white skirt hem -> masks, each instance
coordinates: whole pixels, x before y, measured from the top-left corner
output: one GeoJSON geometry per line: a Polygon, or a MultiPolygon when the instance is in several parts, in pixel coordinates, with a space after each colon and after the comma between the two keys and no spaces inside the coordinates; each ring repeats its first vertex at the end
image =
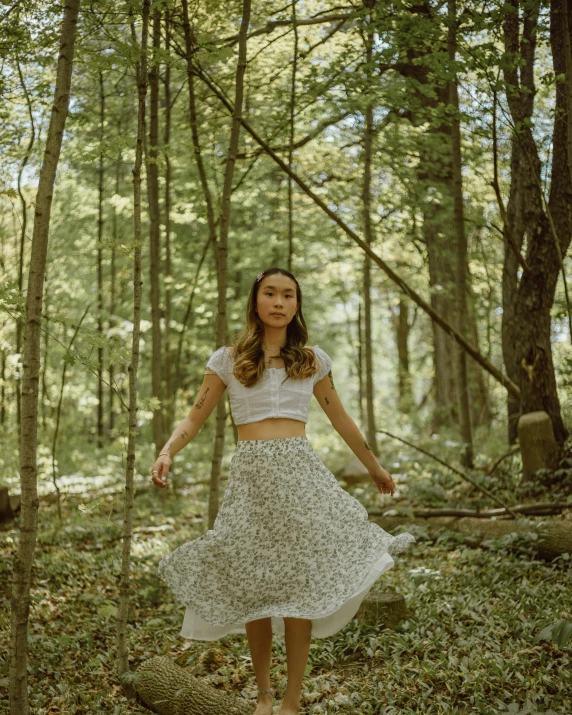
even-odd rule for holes
{"type": "MultiPolygon", "coordinates": [[[[304,618],[312,620],[311,638],[325,638],[331,636],[345,626],[355,616],[363,600],[379,576],[389,569],[394,565],[394,560],[387,551],[372,565],[366,577],[359,587],[357,592],[328,614],[288,614],[288,617],[304,618]]],[[[217,640],[229,634],[246,634],[245,623],[252,619],[247,613],[243,623],[233,623],[221,626],[212,624],[204,620],[194,609],[187,606],[180,634],[182,638],[203,641],[212,641],[217,640]]],[[[258,615],[257,618],[271,617],[272,633],[279,637],[284,637],[284,615],[276,614],[271,607],[266,615],[258,615]]]]}

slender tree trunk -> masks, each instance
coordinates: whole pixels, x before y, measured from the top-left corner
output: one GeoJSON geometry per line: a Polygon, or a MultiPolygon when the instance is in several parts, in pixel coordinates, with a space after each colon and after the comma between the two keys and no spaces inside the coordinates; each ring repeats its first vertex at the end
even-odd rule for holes
{"type": "MultiPolygon", "coordinates": [[[[103,339],[104,328],[103,323],[103,196],[104,176],[104,160],[103,145],[105,133],[104,125],[105,121],[105,99],[103,74],[100,69],[99,74],[100,106],[100,151],[98,173],[98,218],[97,241],[97,275],[98,297],[97,331],[99,338],[103,339]]],[[[103,449],[104,425],[104,406],[103,362],[104,358],[103,343],[98,346],[97,383],[98,402],[97,411],[97,434],[98,448],[103,449]]]]}
{"type": "MultiPolygon", "coordinates": [[[[116,324],[115,314],[116,306],[116,247],[118,239],[118,226],[117,209],[113,206],[112,223],[112,238],[113,242],[111,250],[110,263],[110,289],[109,322],[110,328],[112,331],[116,324]]],[[[114,387],[115,367],[114,363],[110,361],[108,367],[109,372],[108,425],[109,437],[113,438],[114,422],[114,406],[115,392],[114,387]]],[[[122,161],[122,152],[120,148],[116,162],[115,179],[115,194],[119,196],[120,188],[121,169],[122,161]]]]}
{"type": "MultiPolygon", "coordinates": [[[[292,73],[290,100],[290,132],[289,141],[288,164],[291,169],[292,167],[294,146],[295,124],[296,88],[297,65],[298,55],[298,29],[296,21],[296,6],[297,0],[292,0],[292,23],[294,38],[292,73]]],[[[292,273],[292,267],[294,231],[293,192],[293,181],[291,176],[288,176],[288,251],[287,268],[292,273]]]]}
{"type": "MultiPolygon", "coordinates": [[[[168,60],[165,66],[164,91],[164,142],[163,153],[165,161],[165,205],[164,209],[165,215],[165,263],[164,274],[166,279],[165,284],[165,326],[164,335],[165,357],[165,407],[164,414],[166,433],[171,434],[173,430],[174,417],[175,389],[173,383],[171,341],[172,343],[171,326],[172,305],[171,296],[171,248],[170,237],[171,183],[170,142],[171,120],[171,93],[170,64],[168,60]]],[[[170,54],[171,28],[171,14],[167,11],[165,15],[165,49],[168,56],[170,54]]]]}
{"type": "MultiPolygon", "coordinates": [[[[454,113],[451,121],[453,197],[454,209],[454,225],[456,237],[456,311],[457,329],[459,333],[467,335],[467,275],[468,271],[467,256],[467,242],[465,230],[462,185],[462,164],[458,90],[455,66],[457,41],[457,13],[456,0],[448,0],[448,18],[449,22],[448,39],[449,58],[452,65],[453,78],[449,82],[449,103],[454,113]]],[[[466,354],[460,346],[456,346],[455,354],[461,435],[463,441],[462,460],[464,466],[473,468],[473,445],[469,389],[466,354]]]]}
{"type": "MultiPolygon", "coordinates": [[[[372,317],[371,296],[371,260],[367,254],[364,255],[363,272],[364,320],[365,343],[366,413],[367,418],[366,427],[366,432],[368,444],[375,455],[379,456],[376,432],[375,415],[375,391],[373,375],[372,317]]],[[[365,111],[364,138],[364,162],[362,192],[364,238],[367,245],[371,246],[373,242],[373,230],[371,218],[371,183],[374,128],[373,119],[373,102],[368,101],[365,111]]],[[[371,72],[374,36],[370,20],[367,28],[366,43],[366,69],[369,85],[369,76],[371,72]]]]}
{"type": "Polygon", "coordinates": [[[561,6],[563,29],[565,64],[566,107],[567,111],[567,137],[566,137],[568,168],[572,179],[572,23],[570,17],[572,13],[568,6],[569,6],[568,0],[561,0],[561,6]]]}
{"type": "Polygon", "coordinates": [[[359,402],[359,416],[361,425],[365,424],[365,413],[364,409],[365,397],[365,390],[363,376],[364,365],[363,354],[363,320],[362,301],[361,294],[358,294],[358,305],[357,328],[358,340],[357,363],[359,402]]]}
{"type": "Polygon", "coordinates": [[[38,380],[40,372],[40,348],[43,292],[52,200],[64,129],[68,113],[77,22],[80,0],[67,0],[61,29],[54,102],[50,118],[35,204],[35,214],[26,300],[25,334],[24,338],[22,388],[22,419],[20,435],[20,478],[21,500],[20,530],[13,571],[11,603],[11,623],[9,669],[10,715],[29,715],[28,686],[28,629],[31,577],[36,540],[38,507],[37,473],[38,380]]]}
{"type": "Polygon", "coordinates": [[[149,145],[146,158],[146,168],[150,229],[150,294],[152,333],[152,355],[151,359],[152,395],[161,401],[161,405],[153,411],[153,437],[157,455],[168,437],[165,430],[164,421],[163,387],[161,374],[162,361],[161,321],[159,280],[160,272],[160,220],[158,171],[159,141],[158,113],[159,95],[159,61],[157,52],[160,48],[160,34],[161,12],[158,8],[153,11],[153,61],[149,71],[150,107],[149,145]]]}
{"type": "MultiPolygon", "coordinates": [[[[141,170],[144,150],[146,99],[148,79],[146,54],[147,50],[150,0],[143,0],[140,57],[136,71],[136,77],[138,92],[138,110],[137,135],[133,173],[134,221],[133,298],[133,327],[131,357],[131,362],[128,367],[129,377],[129,404],[126,475],[123,525],[122,558],[119,592],[119,603],[116,638],[116,674],[121,675],[129,671],[127,627],[129,609],[132,519],[134,500],[134,471],[136,438],[138,434],[137,419],[138,403],[137,399],[142,286],[141,248],[142,242],[141,219],[141,170]]],[[[134,694],[133,684],[122,684],[126,696],[132,698],[134,694]]],[[[136,45],[135,26],[131,24],[134,45],[136,45]]]]}
{"type": "Polygon", "coordinates": [[[199,174],[205,205],[209,237],[218,271],[218,260],[219,256],[217,248],[216,222],[214,216],[213,200],[207,177],[202,155],[200,140],[198,130],[198,125],[195,90],[195,76],[192,61],[195,44],[190,24],[187,0],[182,0],[184,33],[185,37],[185,45],[189,94],[189,115],[195,159],[199,174]]]}
{"type": "MultiPolygon", "coordinates": [[[[233,177],[237,154],[242,114],[244,78],[247,61],[247,35],[250,16],[251,0],[243,0],[242,19],[239,33],[238,56],[235,85],[235,95],[228,155],[225,170],[220,219],[220,230],[218,246],[218,293],[216,343],[217,348],[226,344],[227,332],[226,302],[228,237],[230,221],[230,205],[233,177]]],[[[209,500],[209,528],[213,529],[219,506],[219,482],[223,451],[226,415],[225,401],[221,399],[217,404],[215,441],[211,472],[209,500]]]]}
{"type": "Polygon", "coordinates": [[[45,327],[42,338],[43,342],[43,349],[40,380],[40,392],[41,396],[40,405],[40,410],[42,430],[46,430],[49,411],[50,395],[49,387],[47,377],[47,366],[49,365],[50,345],[48,334],[50,327],[50,297],[49,267],[47,264],[45,274],[43,302],[45,306],[42,319],[45,327]]]}
{"type": "MultiPolygon", "coordinates": [[[[20,236],[18,268],[18,290],[22,295],[24,276],[25,240],[26,236],[28,216],[26,202],[21,187],[22,175],[33,149],[35,138],[35,125],[31,101],[20,66],[19,58],[16,58],[17,67],[21,86],[24,95],[26,99],[26,105],[31,129],[31,133],[27,148],[18,172],[17,183],[17,189],[20,200],[22,211],[22,216],[20,236]]],[[[16,407],[16,422],[19,428],[21,428],[21,380],[17,374],[15,381],[16,407]]],[[[23,325],[21,321],[17,320],[15,325],[16,331],[16,354],[22,354],[22,343],[23,325]]]]}
{"type": "Polygon", "coordinates": [[[409,316],[409,306],[405,297],[400,293],[399,301],[394,319],[398,357],[398,406],[400,411],[408,415],[414,407],[413,400],[410,369],[408,340],[410,331],[409,316]]]}

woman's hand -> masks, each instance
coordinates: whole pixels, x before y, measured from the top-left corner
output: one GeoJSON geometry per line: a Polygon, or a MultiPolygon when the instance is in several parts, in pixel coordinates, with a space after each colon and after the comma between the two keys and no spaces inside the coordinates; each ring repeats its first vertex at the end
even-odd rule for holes
{"type": "Polygon", "coordinates": [[[374,472],[369,472],[370,476],[376,485],[376,487],[381,494],[389,493],[393,496],[396,486],[390,474],[384,469],[381,467],[374,472]]]}
{"type": "Polygon", "coordinates": [[[152,468],[152,480],[155,485],[161,488],[165,488],[170,484],[167,480],[169,470],[173,460],[168,455],[160,455],[152,468]]]}

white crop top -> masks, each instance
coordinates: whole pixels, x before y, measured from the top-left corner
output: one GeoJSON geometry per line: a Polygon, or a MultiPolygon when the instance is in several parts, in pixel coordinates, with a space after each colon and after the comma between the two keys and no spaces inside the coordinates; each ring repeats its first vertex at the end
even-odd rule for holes
{"type": "Polygon", "coordinates": [[[236,425],[246,424],[269,418],[286,418],[295,419],[306,423],[308,418],[309,405],[313,392],[314,385],[330,371],[332,363],[325,351],[315,345],[313,349],[319,365],[319,371],[314,375],[306,379],[290,378],[286,380],[286,368],[265,368],[261,379],[253,387],[245,387],[233,374],[233,359],[228,348],[224,346],[216,350],[209,359],[206,367],[216,373],[226,385],[229,394],[232,416],[236,425]]]}

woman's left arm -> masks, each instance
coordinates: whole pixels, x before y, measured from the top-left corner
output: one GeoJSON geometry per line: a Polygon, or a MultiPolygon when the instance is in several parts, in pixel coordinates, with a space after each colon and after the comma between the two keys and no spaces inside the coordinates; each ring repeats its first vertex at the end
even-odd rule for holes
{"type": "Polygon", "coordinates": [[[335,389],[332,370],[314,385],[313,393],[335,429],[357,457],[365,466],[380,493],[389,493],[393,496],[396,485],[391,476],[380,464],[355,423],[342,404],[335,389]]]}

